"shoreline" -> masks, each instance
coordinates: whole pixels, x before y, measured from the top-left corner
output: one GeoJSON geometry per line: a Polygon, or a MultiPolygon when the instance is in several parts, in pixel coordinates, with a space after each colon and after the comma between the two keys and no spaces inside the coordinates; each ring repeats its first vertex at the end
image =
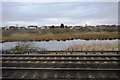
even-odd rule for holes
{"type": "Polygon", "coordinates": [[[53,40],[55,39],[51,40],[53,39],[49,40],[30,40],[26,41],[24,40],[18,41],[20,40],[16,41],[18,40],[14,41],[6,41],[0,42],[0,43],[13,42],[39,42],[46,41],[44,42],[55,41],[65,41],[78,40],[87,40],[85,41],[94,40],[120,40],[120,39],[116,38],[112,38],[114,39],[72,39],[60,40],[53,40]]]}

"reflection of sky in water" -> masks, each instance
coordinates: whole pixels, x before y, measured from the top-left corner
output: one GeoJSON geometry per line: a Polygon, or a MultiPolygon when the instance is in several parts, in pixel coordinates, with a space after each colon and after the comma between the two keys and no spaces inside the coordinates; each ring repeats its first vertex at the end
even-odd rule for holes
{"type": "MultiPolygon", "coordinates": [[[[45,41],[37,42],[33,42],[33,44],[37,47],[44,48],[48,50],[62,50],[70,46],[75,45],[91,44],[116,44],[117,45],[118,44],[118,40],[82,40],[78,39],[78,40],[62,41],[51,41],[47,42],[45,41]]],[[[5,49],[9,49],[16,46],[17,42],[8,42],[4,43],[0,43],[2,44],[2,48],[5,49]]]]}

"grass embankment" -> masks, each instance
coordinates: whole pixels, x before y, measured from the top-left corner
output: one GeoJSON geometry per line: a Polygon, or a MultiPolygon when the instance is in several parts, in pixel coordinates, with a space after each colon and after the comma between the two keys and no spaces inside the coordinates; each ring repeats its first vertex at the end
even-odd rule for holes
{"type": "Polygon", "coordinates": [[[78,30],[66,30],[62,29],[64,30],[60,29],[61,30],[57,29],[59,30],[35,30],[19,31],[7,31],[3,32],[2,38],[2,42],[6,42],[10,41],[8,42],[15,41],[44,41],[55,40],[59,40],[57,41],[61,40],[65,41],[66,40],[81,39],[88,40],[93,40],[100,39],[98,40],[111,39],[118,39],[118,34],[117,30],[116,32],[93,32],[95,31],[87,32],[82,32],[78,30]]]}
{"type": "Polygon", "coordinates": [[[119,49],[118,44],[91,44],[87,45],[77,45],[71,46],[64,50],[71,50],[78,51],[76,50],[85,51],[103,51],[101,50],[106,51],[118,51],[119,49]]]}

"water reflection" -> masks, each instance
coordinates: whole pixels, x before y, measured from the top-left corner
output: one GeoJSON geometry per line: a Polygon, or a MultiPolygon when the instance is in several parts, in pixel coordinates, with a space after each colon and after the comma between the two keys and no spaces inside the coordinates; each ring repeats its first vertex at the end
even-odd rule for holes
{"type": "MultiPolygon", "coordinates": [[[[40,48],[44,48],[48,50],[63,50],[68,47],[73,45],[77,45],[92,44],[113,44],[117,45],[119,40],[115,39],[117,40],[84,40],[76,39],[78,40],[73,40],[59,41],[54,40],[46,42],[47,41],[40,41],[42,42],[35,41],[31,43],[35,44],[33,45],[40,48]]],[[[1,44],[2,44],[2,49],[4,49],[4,50],[12,48],[16,46],[18,42],[6,42],[4,43],[0,43],[1,44]]]]}

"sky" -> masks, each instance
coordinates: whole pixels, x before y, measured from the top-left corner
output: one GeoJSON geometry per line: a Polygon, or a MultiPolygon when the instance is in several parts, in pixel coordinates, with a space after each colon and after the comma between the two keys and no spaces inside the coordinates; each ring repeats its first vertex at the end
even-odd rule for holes
{"type": "Polygon", "coordinates": [[[85,24],[92,25],[99,25],[118,24],[118,3],[116,2],[43,2],[45,3],[37,2],[3,2],[2,5],[2,23],[0,23],[1,26],[5,26],[16,25],[16,24],[19,26],[36,25],[40,26],[51,25],[59,25],[62,23],[64,23],[66,25],[80,25],[84,26],[85,24]]]}

